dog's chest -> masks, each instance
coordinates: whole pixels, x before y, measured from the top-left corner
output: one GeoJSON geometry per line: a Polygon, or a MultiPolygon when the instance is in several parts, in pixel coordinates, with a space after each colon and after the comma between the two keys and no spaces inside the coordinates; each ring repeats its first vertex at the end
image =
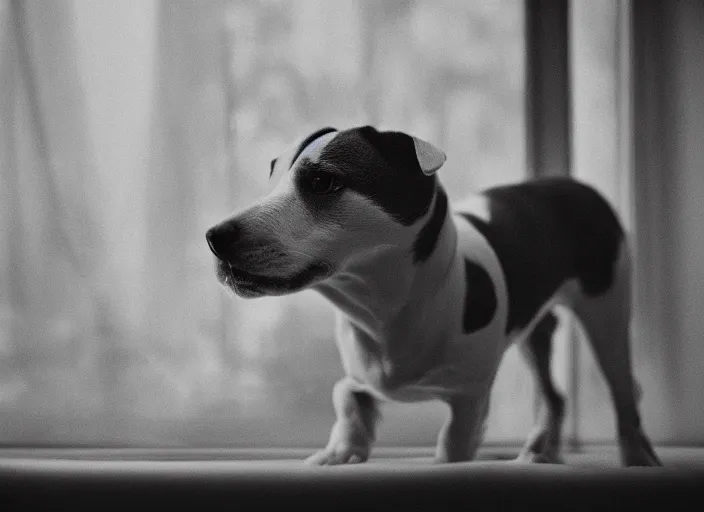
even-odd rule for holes
{"type": "Polygon", "coordinates": [[[388,400],[407,402],[430,400],[458,393],[469,394],[479,391],[484,392],[494,376],[507,344],[504,332],[506,317],[506,290],[498,261],[485,240],[468,232],[459,232],[456,258],[445,289],[443,302],[419,315],[413,315],[400,329],[391,332],[383,342],[375,340],[340,316],[338,320],[337,340],[346,373],[360,383],[360,388],[388,400]],[[488,321],[467,332],[466,294],[478,292],[469,290],[466,271],[468,259],[485,270],[495,293],[495,306],[488,321]]]}
{"type": "Polygon", "coordinates": [[[423,344],[421,340],[413,339],[404,340],[408,349],[398,354],[381,347],[368,338],[366,334],[351,327],[341,328],[337,339],[345,372],[358,382],[360,391],[367,391],[382,399],[400,402],[413,402],[437,399],[456,394],[469,394],[486,391],[494,375],[503,351],[501,342],[497,343],[498,326],[491,325],[478,334],[466,335],[457,330],[455,336],[448,334],[434,344],[423,344]]]}

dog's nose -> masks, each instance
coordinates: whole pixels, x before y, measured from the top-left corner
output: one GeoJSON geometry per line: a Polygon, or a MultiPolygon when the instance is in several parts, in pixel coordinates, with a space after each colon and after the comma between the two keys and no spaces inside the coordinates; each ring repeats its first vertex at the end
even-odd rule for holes
{"type": "Polygon", "coordinates": [[[211,228],[206,233],[206,238],[210,249],[216,257],[224,261],[230,260],[234,252],[235,244],[239,237],[240,231],[238,227],[233,223],[229,223],[211,228]]]}

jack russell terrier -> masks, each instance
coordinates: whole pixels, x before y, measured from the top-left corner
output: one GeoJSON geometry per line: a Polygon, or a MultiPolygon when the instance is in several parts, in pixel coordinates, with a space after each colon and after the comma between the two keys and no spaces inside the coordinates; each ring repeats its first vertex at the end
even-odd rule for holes
{"type": "Polygon", "coordinates": [[[638,390],[632,372],[629,350],[631,307],[631,264],[626,236],[613,210],[595,190],[572,179],[546,178],[491,188],[451,206],[436,173],[447,160],[443,150],[410,134],[365,126],[344,130],[323,128],[301,139],[271,163],[270,189],[263,199],[208,229],[206,239],[215,257],[217,279],[234,295],[248,298],[289,294],[305,289],[314,289],[337,306],[336,340],[346,376],[337,382],[332,393],[336,418],[327,446],[305,460],[308,464],[333,465],[367,461],[374,441],[380,400],[403,402],[440,400],[449,405],[449,416],[438,435],[435,462],[471,461],[482,440],[492,385],[504,352],[513,343],[518,344],[533,372],[545,406],[517,461],[558,463],[565,401],[552,382],[550,371],[551,341],[558,322],[553,308],[560,303],[572,310],[584,328],[609,387],[615,409],[621,461],[624,466],[661,466],[640,421],[638,390]]]}

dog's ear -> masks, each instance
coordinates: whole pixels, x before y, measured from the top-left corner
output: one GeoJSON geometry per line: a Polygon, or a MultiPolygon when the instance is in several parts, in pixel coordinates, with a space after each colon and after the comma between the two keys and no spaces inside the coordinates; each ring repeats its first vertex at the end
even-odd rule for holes
{"type": "Polygon", "coordinates": [[[444,152],[429,142],[409,134],[396,131],[377,131],[374,127],[366,126],[360,128],[361,135],[374,146],[385,159],[407,169],[419,169],[425,176],[431,176],[446,162],[446,156],[444,152]]]}
{"type": "Polygon", "coordinates": [[[426,141],[411,135],[414,145],[417,159],[422,172],[424,174],[429,176],[434,174],[446,161],[446,156],[444,152],[432,144],[426,141]]]}

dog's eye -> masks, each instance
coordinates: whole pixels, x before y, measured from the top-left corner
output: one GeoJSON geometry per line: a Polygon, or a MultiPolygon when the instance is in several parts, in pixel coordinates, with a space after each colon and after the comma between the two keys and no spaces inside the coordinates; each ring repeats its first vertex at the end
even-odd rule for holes
{"type": "Polygon", "coordinates": [[[339,190],[342,186],[336,176],[331,173],[318,171],[313,173],[312,173],[309,179],[309,186],[311,191],[316,194],[327,194],[339,190]]]}

